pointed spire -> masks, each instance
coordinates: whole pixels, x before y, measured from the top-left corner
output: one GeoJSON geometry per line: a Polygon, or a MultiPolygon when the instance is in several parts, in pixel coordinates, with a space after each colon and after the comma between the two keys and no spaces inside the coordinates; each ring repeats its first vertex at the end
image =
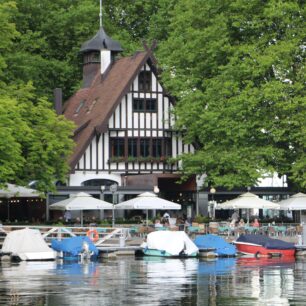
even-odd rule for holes
{"type": "Polygon", "coordinates": [[[104,27],[101,27],[94,37],[83,44],[80,50],[81,54],[90,51],[97,51],[105,49],[112,51],[116,51],[118,52],[123,51],[119,42],[116,41],[111,39],[105,32],[103,28],[104,27]]]}

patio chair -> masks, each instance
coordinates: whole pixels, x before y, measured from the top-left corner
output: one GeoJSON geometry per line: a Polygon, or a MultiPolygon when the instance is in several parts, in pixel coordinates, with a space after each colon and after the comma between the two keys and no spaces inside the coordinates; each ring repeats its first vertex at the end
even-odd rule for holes
{"type": "Polygon", "coordinates": [[[268,229],[268,235],[271,236],[276,236],[277,234],[276,228],[273,226],[269,226],[268,229]]]}
{"type": "Polygon", "coordinates": [[[216,222],[210,222],[209,225],[209,233],[212,234],[218,234],[218,232],[219,224],[216,222]]]}
{"type": "Polygon", "coordinates": [[[301,235],[303,230],[303,226],[299,225],[297,225],[296,228],[296,233],[297,235],[301,235]]]}
{"type": "Polygon", "coordinates": [[[222,235],[226,235],[229,234],[229,227],[227,226],[219,226],[218,229],[218,234],[222,235]]]}
{"type": "Polygon", "coordinates": [[[287,228],[286,229],[285,235],[292,237],[296,235],[296,227],[292,226],[290,226],[287,228]]]}
{"type": "Polygon", "coordinates": [[[245,228],[243,227],[236,227],[234,231],[235,236],[239,237],[241,235],[246,234],[245,228]]]}
{"type": "Polygon", "coordinates": [[[198,233],[199,233],[200,230],[198,226],[188,226],[187,228],[187,232],[190,236],[194,236],[198,233]]]}
{"type": "Polygon", "coordinates": [[[277,233],[277,236],[284,236],[286,232],[286,226],[276,226],[275,229],[277,233]]]}
{"type": "Polygon", "coordinates": [[[157,227],[156,226],[155,231],[167,231],[168,229],[168,227],[167,227],[161,226],[163,227],[157,227]]]}
{"type": "Polygon", "coordinates": [[[250,234],[254,234],[257,233],[258,229],[257,227],[249,226],[245,226],[245,229],[246,233],[250,234]]]}
{"type": "Polygon", "coordinates": [[[199,233],[205,234],[206,233],[205,224],[204,223],[200,223],[198,227],[199,227],[199,233]]]}
{"type": "Polygon", "coordinates": [[[131,236],[138,236],[139,232],[139,227],[135,226],[131,226],[133,227],[130,227],[129,231],[131,236]]]}

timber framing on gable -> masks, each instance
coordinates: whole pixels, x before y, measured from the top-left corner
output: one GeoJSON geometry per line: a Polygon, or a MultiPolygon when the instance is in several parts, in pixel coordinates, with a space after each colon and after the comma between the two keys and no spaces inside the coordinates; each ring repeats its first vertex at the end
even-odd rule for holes
{"type": "MultiPolygon", "coordinates": [[[[146,63],[150,66],[157,79],[159,79],[156,64],[156,60],[152,53],[152,49],[145,46],[145,52],[137,52],[133,56],[122,58],[113,63],[106,77],[103,79],[96,77],[90,87],[86,90],[82,89],[67,101],[64,112],[65,116],[76,123],[77,127],[75,133],[76,147],[69,161],[71,170],[73,170],[96,134],[105,133],[108,128],[108,121],[126,94],[129,92],[134,80],[142,68],[146,63]],[[76,110],[81,102],[81,99],[85,104],[76,115],[76,110]],[[92,104],[95,99],[96,104],[91,111],[92,104]]],[[[171,103],[175,100],[171,98],[171,103]]],[[[153,43],[152,48],[155,47],[153,43]]]]}

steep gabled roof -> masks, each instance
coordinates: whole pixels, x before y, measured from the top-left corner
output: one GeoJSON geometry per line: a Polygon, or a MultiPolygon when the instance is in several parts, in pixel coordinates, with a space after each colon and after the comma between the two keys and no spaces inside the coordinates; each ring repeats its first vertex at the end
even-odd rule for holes
{"type": "Polygon", "coordinates": [[[81,89],[74,94],[66,103],[64,107],[64,114],[66,118],[73,121],[77,127],[75,131],[74,138],[76,145],[73,153],[69,161],[72,170],[74,168],[90,143],[96,132],[101,133],[106,131],[109,119],[124,96],[129,90],[131,84],[139,72],[142,67],[150,58],[153,64],[155,60],[152,54],[151,50],[147,49],[143,52],[137,52],[132,56],[122,58],[113,63],[106,75],[101,77],[100,72],[97,74],[90,87],[81,89]]]}

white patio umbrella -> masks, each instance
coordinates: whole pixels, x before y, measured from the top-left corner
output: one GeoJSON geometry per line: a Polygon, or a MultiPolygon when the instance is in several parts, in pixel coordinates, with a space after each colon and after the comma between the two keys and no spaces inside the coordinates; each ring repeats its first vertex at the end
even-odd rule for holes
{"type": "Polygon", "coordinates": [[[179,210],[181,209],[181,205],[172,202],[158,197],[156,194],[149,192],[145,192],[132,199],[122,202],[116,205],[115,204],[115,209],[134,210],[146,210],[146,222],[148,226],[148,210],[179,210]]]}
{"type": "Polygon", "coordinates": [[[38,191],[33,189],[13,184],[7,183],[5,188],[0,189],[0,198],[4,198],[7,199],[7,217],[9,221],[10,219],[10,210],[9,199],[12,198],[29,198],[40,197],[40,195],[38,191]]]}
{"type": "Polygon", "coordinates": [[[49,208],[55,210],[79,210],[81,213],[81,226],[83,226],[83,210],[104,210],[113,209],[113,205],[105,201],[100,200],[95,198],[88,194],[83,192],[81,192],[74,195],[73,195],[69,198],[55,203],[50,205],[49,208]]]}
{"type": "Polygon", "coordinates": [[[276,203],[259,198],[258,196],[252,193],[248,192],[245,193],[240,195],[236,198],[217,205],[215,209],[248,209],[248,224],[249,222],[249,209],[279,209],[280,205],[276,203]]]}
{"type": "Polygon", "coordinates": [[[6,183],[7,188],[0,189],[0,198],[4,198],[23,197],[38,197],[40,196],[38,191],[33,189],[8,183],[7,185],[6,183]]]}
{"type": "Polygon", "coordinates": [[[301,220],[301,212],[302,210],[306,210],[306,194],[300,192],[300,193],[295,194],[287,199],[283,200],[277,203],[280,205],[280,210],[295,210],[300,211],[300,222],[301,220]]]}

